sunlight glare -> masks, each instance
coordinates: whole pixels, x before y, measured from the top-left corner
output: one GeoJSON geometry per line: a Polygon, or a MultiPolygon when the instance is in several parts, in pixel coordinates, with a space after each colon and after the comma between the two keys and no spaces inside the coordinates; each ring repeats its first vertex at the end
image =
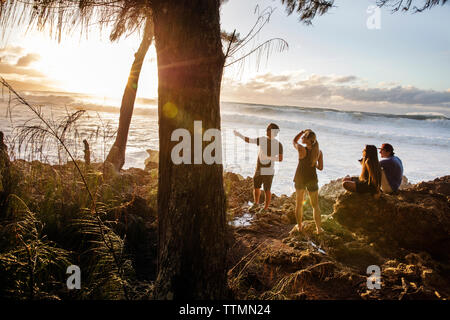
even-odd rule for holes
{"type": "MultiPolygon", "coordinates": [[[[35,66],[38,70],[42,70],[49,78],[58,83],[60,88],[65,91],[72,92],[93,94],[113,98],[121,97],[126,84],[136,49],[139,45],[139,37],[133,37],[124,39],[117,43],[112,43],[107,40],[92,36],[89,40],[64,39],[60,44],[37,32],[32,37],[28,37],[26,45],[27,51],[38,53],[41,57],[40,61],[36,62],[35,66]]],[[[141,96],[153,98],[157,95],[157,76],[156,67],[154,47],[152,46],[147,54],[142,70],[138,87],[144,87],[141,96]]]]}

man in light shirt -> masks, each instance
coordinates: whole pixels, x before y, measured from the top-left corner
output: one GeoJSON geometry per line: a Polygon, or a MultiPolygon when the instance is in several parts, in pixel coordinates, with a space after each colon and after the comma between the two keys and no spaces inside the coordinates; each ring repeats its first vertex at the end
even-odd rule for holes
{"type": "Polygon", "coordinates": [[[244,137],[243,135],[235,130],[234,134],[242,139],[246,142],[256,144],[259,146],[258,158],[254,178],[253,176],[254,191],[253,189],[254,203],[251,210],[255,210],[259,206],[259,202],[261,191],[260,189],[262,185],[264,186],[265,196],[265,206],[260,212],[267,210],[270,204],[271,198],[271,187],[274,174],[274,161],[283,161],[283,145],[275,138],[279,132],[279,128],[276,124],[272,123],[267,127],[266,136],[255,138],[244,137]]]}

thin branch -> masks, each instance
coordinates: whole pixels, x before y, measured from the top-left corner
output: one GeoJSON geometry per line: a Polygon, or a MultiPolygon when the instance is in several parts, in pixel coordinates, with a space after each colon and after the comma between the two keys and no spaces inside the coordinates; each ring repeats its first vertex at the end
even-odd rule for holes
{"type": "Polygon", "coordinates": [[[248,52],[244,52],[240,57],[236,58],[233,57],[237,52],[244,51],[248,44],[258,36],[261,31],[268,23],[275,9],[271,7],[266,8],[261,12],[259,12],[259,6],[256,6],[255,11],[258,15],[258,18],[250,30],[243,39],[235,39],[237,35],[233,32],[225,57],[233,60],[224,65],[225,68],[238,62],[242,62],[248,57],[255,53],[258,53],[257,64],[259,66],[261,55],[265,52],[268,59],[274,44],[276,44],[279,52],[289,49],[288,43],[283,38],[273,38],[265,41],[255,47],[251,48],[248,52]]]}
{"type": "MultiPolygon", "coordinates": [[[[22,104],[28,107],[48,129],[43,128],[39,126],[34,126],[33,129],[38,129],[38,132],[43,132],[50,133],[62,145],[74,164],[91,199],[92,205],[91,211],[94,211],[100,232],[102,241],[103,241],[106,247],[110,252],[116,265],[118,272],[121,272],[120,262],[116,254],[114,246],[111,237],[107,237],[104,231],[105,227],[97,208],[95,199],[91,192],[84,175],[72,154],[64,142],[63,138],[58,133],[42,115],[39,108],[36,108],[27,102],[20,94],[15,91],[3,77],[0,77],[0,83],[16,96],[17,100],[22,104]]],[[[125,284],[123,284],[123,288],[126,300],[128,300],[128,293],[125,284]]],[[[80,115],[80,112],[76,112],[73,117],[76,118],[80,115]]]]}
{"type": "MultiPolygon", "coordinates": [[[[393,13],[401,10],[405,12],[410,11],[412,6],[413,0],[377,0],[377,6],[382,7],[386,6],[387,7],[392,7],[391,12],[393,13]]],[[[430,9],[436,6],[442,6],[446,4],[448,0],[424,0],[422,5],[418,7],[418,6],[414,5],[412,9],[414,13],[419,13],[425,10],[430,9]]]]}

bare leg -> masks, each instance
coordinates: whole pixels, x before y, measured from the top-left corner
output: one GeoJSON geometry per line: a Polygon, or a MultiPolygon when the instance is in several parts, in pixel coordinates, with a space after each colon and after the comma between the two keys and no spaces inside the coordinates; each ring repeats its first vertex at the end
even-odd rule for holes
{"type": "Polygon", "coordinates": [[[264,209],[268,209],[269,206],[271,201],[271,195],[272,195],[270,190],[265,190],[265,205],[264,209]]]}
{"type": "Polygon", "coordinates": [[[310,198],[311,204],[313,208],[313,214],[316,226],[316,233],[319,234],[320,234],[322,230],[321,227],[321,214],[319,205],[318,192],[319,191],[314,191],[312,192],[308,191],[309,196],[310,198]]]}
{"type": "Polygon", "coordinates": [[[303,206],[304,194],[305,190],[303,189],[296,189],[296,202],[295,215],[299,232],[303,231],[302,230],[302,226],[303,206]]]}
{"type": "Polygon", "coordinates": [[[254,200],[254,204],[257,205],[259,204],[260,197],[261,191],[260,189],[256,189],[256,187],[253,191],[254,200]]]}

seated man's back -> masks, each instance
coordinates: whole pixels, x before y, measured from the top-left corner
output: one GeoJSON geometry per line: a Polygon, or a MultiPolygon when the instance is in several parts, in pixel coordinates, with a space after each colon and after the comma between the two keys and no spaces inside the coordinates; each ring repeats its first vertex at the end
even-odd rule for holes
{"type": "Polygon", "coordinates": [[[403,166],[401,160],[396,156],[392,156],[388,158],[383,158],[380,160],[380,164],[385,174],[390,186],[392,191],[394,192],[398,190],[401,184],[403,175],[403,166]]]}

